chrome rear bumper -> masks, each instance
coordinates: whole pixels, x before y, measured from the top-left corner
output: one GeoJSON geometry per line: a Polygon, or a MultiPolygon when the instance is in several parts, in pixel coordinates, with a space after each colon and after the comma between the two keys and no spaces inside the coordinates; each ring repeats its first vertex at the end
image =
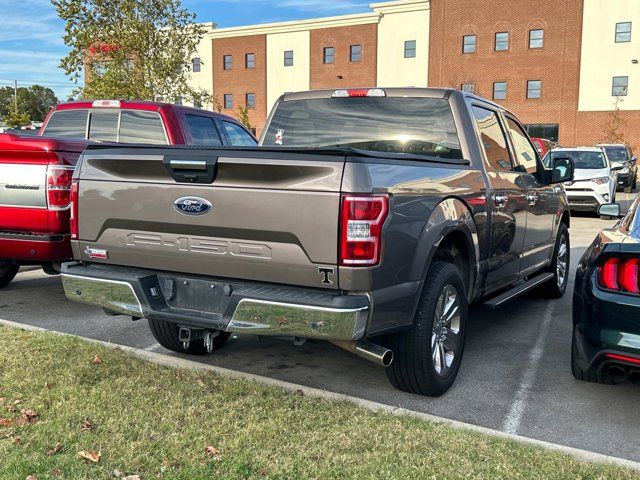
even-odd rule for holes
{"type": "MultiPolygon", "coordinates": [[[[151,280],[155,276],[143,271],[139,277],[130,279],[124,276],[116,280],[112,278],[98,278],[75,273],[74,271],[91,270],[91,267],[83,267],[78,264],[66,264],[63,268],[62,280],[66,296],[73,301],[98,306],[115,313],[140,318],[157,318],[185,326],[189,325],[241,333],[269,336],[280,336],[321,339],[333,341],[355,341],[364,337],[370,310],[368,295],[348,296],[336,294],[320,294],[314,291],[311,296],[316,304],[309,304],[308,297],[297,288],[293,294],[288,287],[270,287],[271,299],[249,297],[255,286],[248,285],[244,294],[242,285],[234,286],[232,295],[222,298],[223,305],[215,305],[216,313],[175,308],[165,298],[161,283],[151,280]],[[308,299],[303,304],[288,300],[297,296],[308,299]]],[[[114,273],[118,273],[118,267],[114,267],[114,273]]],[[[103,267],[101,273],[109,271],[103,267]]]]}

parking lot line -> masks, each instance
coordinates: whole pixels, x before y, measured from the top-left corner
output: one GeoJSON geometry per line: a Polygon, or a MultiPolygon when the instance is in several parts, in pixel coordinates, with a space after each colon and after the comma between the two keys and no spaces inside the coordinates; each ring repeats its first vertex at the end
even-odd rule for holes
{"type": "Polygon", "coordinates": [[[522,375],[520,384],[515,396],[512,404],[503,424],[502,431],[511,434],[517,434],[521,424],[526,405],[527,400],[535,379],[539,365],[543,356],[547,338],[553,317],[555,302],[549,302],[546,307],[545,311],[535,344],[530,353],[528,362],[525,370],[522,375]]]}

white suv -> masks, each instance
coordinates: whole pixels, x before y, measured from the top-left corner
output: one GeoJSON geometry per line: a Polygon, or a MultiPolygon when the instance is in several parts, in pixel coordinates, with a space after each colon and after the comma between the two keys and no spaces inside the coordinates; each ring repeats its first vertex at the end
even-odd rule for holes
{"type": "Polygon", "coordinates": [[[611,164],[604,150],[596,147],[577,147],[573,148],[555,148],[548,152],[543,161],[545,165],[549,165],[550,160],[556,158],[571,158],[574,164],[574,181],[565,183],[565,188],[570,209],[577,211],[597,211],[600,205],[615,202],[616,183],[615,174],[612,170],[611,164]]]}

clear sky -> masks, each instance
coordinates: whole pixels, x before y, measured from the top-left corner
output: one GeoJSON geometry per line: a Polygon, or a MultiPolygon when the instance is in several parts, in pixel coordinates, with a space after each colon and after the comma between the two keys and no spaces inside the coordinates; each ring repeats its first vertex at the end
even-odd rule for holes
{"type": "MultiPolygon", "coordinates": [[[[12,85],[16,79],[22,87],[35,83],[51,87],[61,100],[65,100],[74,87],[58,66],[60,58],[65,55],[66,49],[63,40],[64,25],[57,16],[55,10],[49,0],[24,0],[20,1],[0,0],[0,86],[12,85]]],[[[182,0],[185,7],[197,14],[199,22],[214,22],[220,27],[225,27],[337,15],[351,13],[367,12],[370,1],[348,0],[182,0]]]]}

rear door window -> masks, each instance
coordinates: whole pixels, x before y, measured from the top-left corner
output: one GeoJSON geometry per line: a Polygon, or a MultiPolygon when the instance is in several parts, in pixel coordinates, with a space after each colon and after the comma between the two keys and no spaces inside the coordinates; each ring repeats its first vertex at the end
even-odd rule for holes
{"type": "Polygon", "coordinates": [[[160,144],[167,144],[168,142],[165,134],[161,117],[157,112],[126,110],[121,113],[119,141],[125,143],[160,144]]]}
{"type": "Polygon", "coordinates": [[[107,142],[116,142],[118,139],[118,122],[120,113],[119,110],[95,110],[90,113],[89,138],[91,140],[107,142]]]}
{"type": "Polygon", "coordinates": [[[75,109],[71,110],[59,110],[54,112],[51,116],[43,132],[43,135],[50,136],[82,139],[86,139],[86,135],[88,111],[87,109],[75,109]]]}
{"type": "Polygon", "coordinates": [[[232,146],[256,146],[257,144],[256,140],[246,131],[240,126],[230,122],[222,121],[223,125],[228,136],[229,136],[230,142],[232,146]]]}
{"type": "Polygon", "coordinates": [[[222,142],[213,118],[205,116],[189,114],[185,114],[186,121],[190,132],[192,145],[209,146],[221,146],[222,142]]]}
{"type": "Polygon", "coordinates": [[[480,137],[487,161],[488,167],[496,171],[511,171],[512,167],[506,137],[496,112],[477,106],[472,106],[475,121],[480,137]]]}

